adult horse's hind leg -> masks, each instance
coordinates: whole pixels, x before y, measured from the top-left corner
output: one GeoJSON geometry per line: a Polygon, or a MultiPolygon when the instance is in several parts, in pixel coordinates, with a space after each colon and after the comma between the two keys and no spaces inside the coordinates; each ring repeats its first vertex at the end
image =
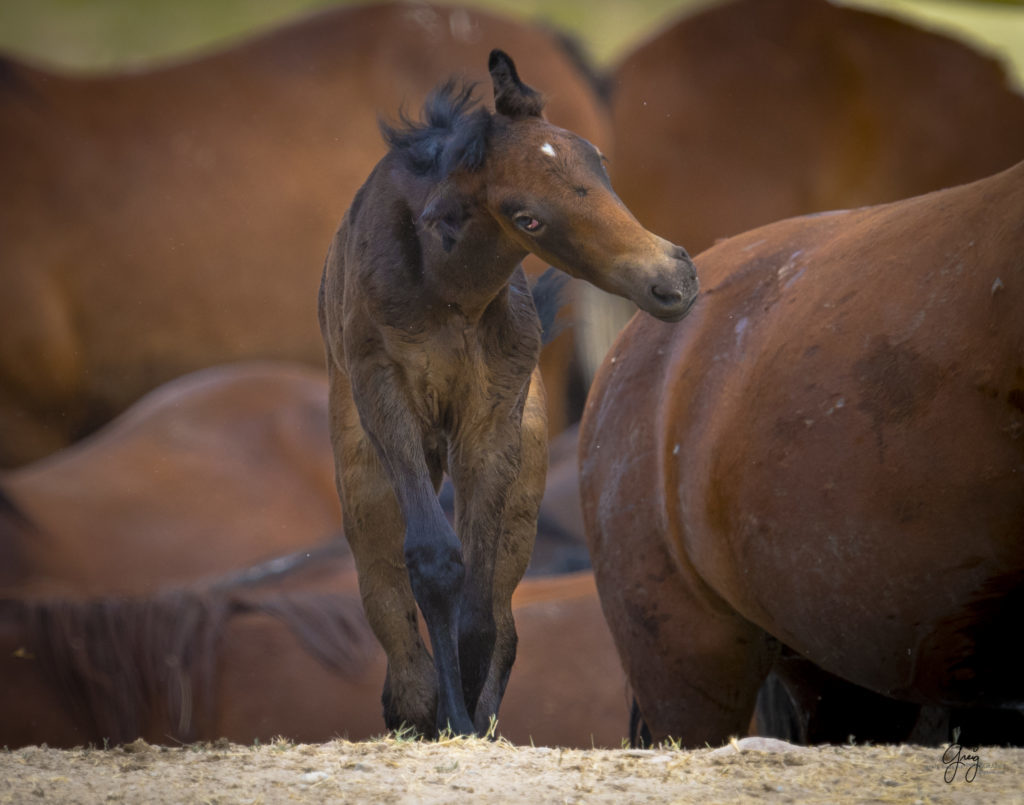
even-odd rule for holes
{"type": "MultiPolygon", "coordinates": [[[[672,737],[689,748],[720,744],[731,737],[746,734],[754,708],[757,692],[773,661],[778,645],[763,631],[734,612],[698,579],[687,573],[668,552],[662,534],[640,531],[630,534],[629,549],[611,554],[594,552],[595,565],[602,606],[633,691],[640,719],[630,718],[636,729],[642,720],[650,732],[646,739],[657,743],[672,737]]],[[[641,729],[632,730],[634,742],[641,736],[641,729]]]]}
{"type": "Polygon", "coordinates": [[[393,489],[374,448],[360,424],[346,376],[329,366],[331,434],[335,449],[337,480],[342,504],[345,533],[356,563],[361,596],[368,620],[388,659],[388,669],[383,698],[385,726],[392,731],[409,725],[428,736],[436,732],[438,682],[434,665],[417,628],[417,607],[403,556],[404,521],[393,489]]]}
{"type": "Polygon", "coordinates": [[[508,433],[513,455],[495,455],[492,440],[478,461],[462,466],[462,476],[474,483],[469,500],[465,495],[457,505],[458,529],[465,546],[467,577],[460,623],[460,655],[466,699],[478,733],[485,734],[498,710],[515,657],[517,640],[511,609],[512,594],[525,573],[535,540],[538,513],[543,494],[548,461],[546,408],[539,370],[534,371],[522,418],[521,433],[508,433]]]}

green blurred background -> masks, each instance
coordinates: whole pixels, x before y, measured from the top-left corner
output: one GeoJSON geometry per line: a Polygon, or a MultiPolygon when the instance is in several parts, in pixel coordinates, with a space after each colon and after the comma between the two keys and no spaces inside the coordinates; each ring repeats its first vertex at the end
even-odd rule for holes
{"type": "MultiPolygon", "coordinates": [[[[0,50],[41,64],[76,69],[138,68],[210,51],[315,10],[346,2],[337,0],[0,0],[0,50]]],[[[575,34],[598,64],[609,65],[668,20],[721,0],[470,0],[463,5],[483,7],[523,19],[542,20],[575,34]]],[[[1024,0],[843,0],[843,2],[914,20],[927,27],[963,38],[1004,60],[1020,86],[1024,88],[1024,0]]]]}

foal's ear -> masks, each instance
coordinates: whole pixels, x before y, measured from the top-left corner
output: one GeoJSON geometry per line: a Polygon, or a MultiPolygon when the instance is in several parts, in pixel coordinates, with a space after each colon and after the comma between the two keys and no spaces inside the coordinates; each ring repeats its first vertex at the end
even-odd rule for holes
{"type": "Polygon", "coordinates": [[[419,218],[422,228],[434,231],[440,237],[444,251],[451,251],[458,239],[468,215],[464,204],[452,182],[444,181],[438,185],[430,195],[419,218]]]}
{"type": "Polygon", "coordinates": [[[496,112],[514,119],[519,119],[531,116],[541,117],[544,103],[541,94],[522,82],[519,78],[513,61],[506,53],[498,49],[493,49],[489,58],[489,70],[493,84],[496,112]]]}

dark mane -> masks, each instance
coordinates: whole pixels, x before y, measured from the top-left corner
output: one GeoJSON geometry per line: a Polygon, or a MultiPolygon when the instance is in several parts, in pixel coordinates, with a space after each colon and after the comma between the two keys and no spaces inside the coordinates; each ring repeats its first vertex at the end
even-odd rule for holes
{"type": "Polygon", "coordinates": [[[3,485],[0,483],[0,518],[4,518],[17,523],[19,527],[28,528],[33,528],[32,524],[27,516],[10,496],[3,485]]]}
{"type": "Polygon", "coordinates": [[[68,713],[74,713],[89,727],[86,739],[121,744],[146,735],[147,726],[157,717],[165,717],[174,732],[168,738],[185,742],[208,738],[217,707],[216,678],[221,663],[220,638],[233,615],[262,612],[283,622],[318,661],[343,678],[350,679],[362,672],[373,658],[377,647],[357,595],[281,591],[264,593],[249,589],[233,593],[220,590],[183,588],[144,597],[106,597],[91,599],[0,600],[0,618],[17,629],[37,662],[40,675],[56,691],[68,713]]]}
{"type": "Polygon", "coordinates": [[[5,87],[14,85],[19,76],[15,62],[10,58],[4,55],[0,54],[0,87],[5,87]]]}
{"type": "Polygon", "coordinates": [[[22,579],[28,570],[24,554],[25,537],[36,530],[33,523],[6,491],[0,483],[0,583],[12,584],[22,579]]]}
{"type": "Polygon", "coordinates": [[[531,292],[541,325],[542,331],[542,344],[546,345],[555,339],[562,331],[567,326],[564,321],[556,321],[558,313],[566,302],[566,298],[569,276],[552,266],[532,284],[531,292]]]}
{"type": "Polygon", "coordinates": [[[362,608],[361,600],[357,594],[318,593],[311,591],[283,592],[262,596],[241,594],[233,599],[233,612],[252,612],[265,614],[277,618],[287,627],[309,653],[325,667],[347,680],[354,679],[372,662],[379,648],[362,608]]]}
{"type": "Polygon", "coordinates": [[[6,102],[12,102],[20,104],[42,104],[44,100],[38,91],[37,82],[32,79],[41,75],[39,68],[32,68],[0,52],[0,98],[6,102]]]}
{"type": "Polygon", "coordinates": [[[18,62],[6,55],[0,53],[0,90],[7,92],[23,92],[27,88],[22,67],[18,62]]]}
{"type": "Polygon", "coordinates": [[[420,121],[411,120],[403,110],[399,110],[400,126],[394,126],[382,120],[380,126],[384,139],[392,151],[400,155],[407,168],[417,175],[441,180],[457,169],[476,170],[483,164],[492,114],[473,97],[476,84],[450,79],[431,92],[424,104],[420,121]]]}
{"type": "Polygon", "coordinates": [[[112,597],[89,600],[0,600],[0,617],[20,631],[43,679],[54,688],[68,713],[74,713],[87,727],[89,740],[125,743],[143,735],[147,722],[159,711],[174,725],[174,738],[190,742],[197,736],[197,721],[207,721],[211,712],[214,666],[214,647],[228,613],[226,598],[209,599],[181,592],[149,598],[127,599],[112,597]]]}
{"type": "Polygon", "coordinates": [[[607,105],[611,97],[612,77],[606,72],[601,72],[595,67],[587,50],[583,43],[573,35],[552,27],[548,30],[558,43],[560,48],[570,61],[578,73],[590,86],[601,101],[607,105]]]}

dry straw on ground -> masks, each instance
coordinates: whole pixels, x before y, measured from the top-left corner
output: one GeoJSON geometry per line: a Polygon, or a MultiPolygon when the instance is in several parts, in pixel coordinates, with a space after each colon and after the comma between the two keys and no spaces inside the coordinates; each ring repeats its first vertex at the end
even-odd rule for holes
{"type": "Polygon", "coordinates": [[[943,749],[908,746],[855,746],[804,748],[765,739],[746,739],[716,750],[683,751],[665,747],[652,750],[564,750],[555,748],[514,746],[504,741],[453,739],[434,743],[388,739],[357,743],[337,741],[321,745],[294,745],[284,741],[250,748],[226,743],[167,748],[138,742],[110,750],[80,749],[65,751],[34,747],[0,753],[0,803],[208,803],[212,804],[347,802],[370,803],[611,803],[670,802],[743,803],[751,802],[1024,803],[1024,749],[978,748],[980,767],[972,775],[973,761],[962,754],[962,765],[943,763],[943,749]]]}

